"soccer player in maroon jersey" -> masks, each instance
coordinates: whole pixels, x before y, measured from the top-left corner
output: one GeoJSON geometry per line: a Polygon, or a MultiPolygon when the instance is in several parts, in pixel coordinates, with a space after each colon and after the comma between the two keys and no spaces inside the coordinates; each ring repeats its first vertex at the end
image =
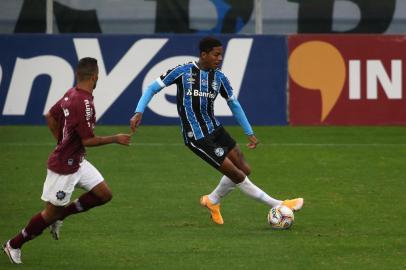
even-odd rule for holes
{"type": "Polygon", "coordinates": [[[76,69],[77,86],[69,90],[65,94],[49,111],[46,115],[48,126],[57,141],[57,146],[48,158],[47,175],[43,188],[41,199],[46,202],[45,209],[33,216],[25,228],[18,234],[4,244],[3,249],[12,263],[21,264],[21,248],[24,243],[41,234],[49,226],[54,239],[59,239],[59,230],[63,220],[70,215],[80,213],[108,202],[112,199],[112,192],[99,171],[89,162],[85,158],[85,147],[97,146],[114,143],[128,146],[132,137],[128,134],[118,134],[111,136],[96,136],[93,132],[96,121],[95,111],[92,94],[96,86],[98,78],[98,70],[97,59],[88,57],[80,59],[76,69]],[[87,191],[74,201],[70,203],[70,199],[75,187],[80,187],[87,191]]]}

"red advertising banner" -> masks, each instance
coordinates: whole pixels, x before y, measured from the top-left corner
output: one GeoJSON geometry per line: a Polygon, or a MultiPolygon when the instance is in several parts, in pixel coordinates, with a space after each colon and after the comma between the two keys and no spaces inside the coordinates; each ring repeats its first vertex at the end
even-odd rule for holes
{"type": "Polygon", "coordinates": [[[288,62],[289,76],[289,121],[291,125],[399,125],[406,124],[406,86],[404,79],[406,74],[404,67],[406,63],[406,36],[362,35],[295,35],[289,37],[288,42],[289,58],[288,62]]]}

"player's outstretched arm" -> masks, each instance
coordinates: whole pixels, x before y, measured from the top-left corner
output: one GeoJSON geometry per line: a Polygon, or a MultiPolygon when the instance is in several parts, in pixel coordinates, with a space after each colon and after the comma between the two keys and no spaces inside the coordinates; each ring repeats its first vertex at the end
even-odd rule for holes
{"type": "Polygon", "coordinates": [[[255,135],[251,126],[240,104],[236,98],[232,96],[227,102],[227,103],[231,110],[233,114],[233,115],[242,128],[243,128],[244,132],[248,137],[249,142],[247,145],[249,149],[255,149],[259,142],[255,135]]]}
{"type": "Polygon", "coordinates": [[[82,144],[87,147],[91,147],[109,144],[115,143],[128,146],[130,144],[131,140],[131,135],[129,134],[115,134],[117,135],[109,136],[95,136],[90,138],[84,139],[82,139],[82,144]]]}
{"type": "Polygon", "coordinates": [[[152,98],[152,97],[162,89],[162,86],[157,82],[159,81],[155,81],[149,85],[144,92],[140,99],[138,103],[135,111],[135,115],[130,119],[130,126],[133,133],[135,133],[140,125],[141,123],[142,115],[145,109],[152,98]]]}

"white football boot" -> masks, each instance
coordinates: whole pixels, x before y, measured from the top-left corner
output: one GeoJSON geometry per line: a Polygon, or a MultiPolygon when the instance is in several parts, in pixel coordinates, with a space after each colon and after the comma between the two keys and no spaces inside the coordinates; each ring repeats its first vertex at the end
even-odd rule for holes
{"type": "Polygon", "coordinates": [[[7,241],[3,246],[3,250],[4,252],[8,257],[11,263],[18,264],[22,264],[21,257],[21,249],[15,249],[11,247],[9,241],[7,241]]]}
{"type": "Polygon", "coordinates": [[[53,239],[55,240],[59,240],[60,238],[60,229],[62,226],[64,221],[58,220],[49,226],[50,233],[53,239]]]}

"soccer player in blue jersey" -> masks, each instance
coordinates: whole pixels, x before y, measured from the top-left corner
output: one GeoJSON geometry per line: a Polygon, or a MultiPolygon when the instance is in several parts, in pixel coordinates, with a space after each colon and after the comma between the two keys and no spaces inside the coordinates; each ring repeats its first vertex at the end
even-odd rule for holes
{"type": "Polygon", "coordinates": [[[220,200],[237,186],[243,193],[272,207],[283,204],[295,211],[300,210],[303,205],[303,198],[282,201],[271,197],[247,178],[251,171],[250,166],[245,160],[243,154],[233,138],[226,131],[214,115],[214,101],[219,94],[225,99],[235,118],[246,134],[248,139],[248,148],[255,149],[259,142],[254,134],[253,130],[240,104],[234,94],[229,81],[219,68],[223,58],[223,48],[220,41],[212,37],[205,37],[199,42],[200,53],[198,62],[190,62],[171,69],[162,75],[149,85],[139,101],[134,114],[130,121],[131,128],[134,133],[140,125],[144,110],[154,95],[163,88],[172,84],[177,84],[177,108],[181,122],[183,138],[186,145],[192,151],[223,174],[219,184],[211,193],[200,198],[201,205],[209,209],[212,220],[219,225],[224,223],[220,210],[220,200]]]}

